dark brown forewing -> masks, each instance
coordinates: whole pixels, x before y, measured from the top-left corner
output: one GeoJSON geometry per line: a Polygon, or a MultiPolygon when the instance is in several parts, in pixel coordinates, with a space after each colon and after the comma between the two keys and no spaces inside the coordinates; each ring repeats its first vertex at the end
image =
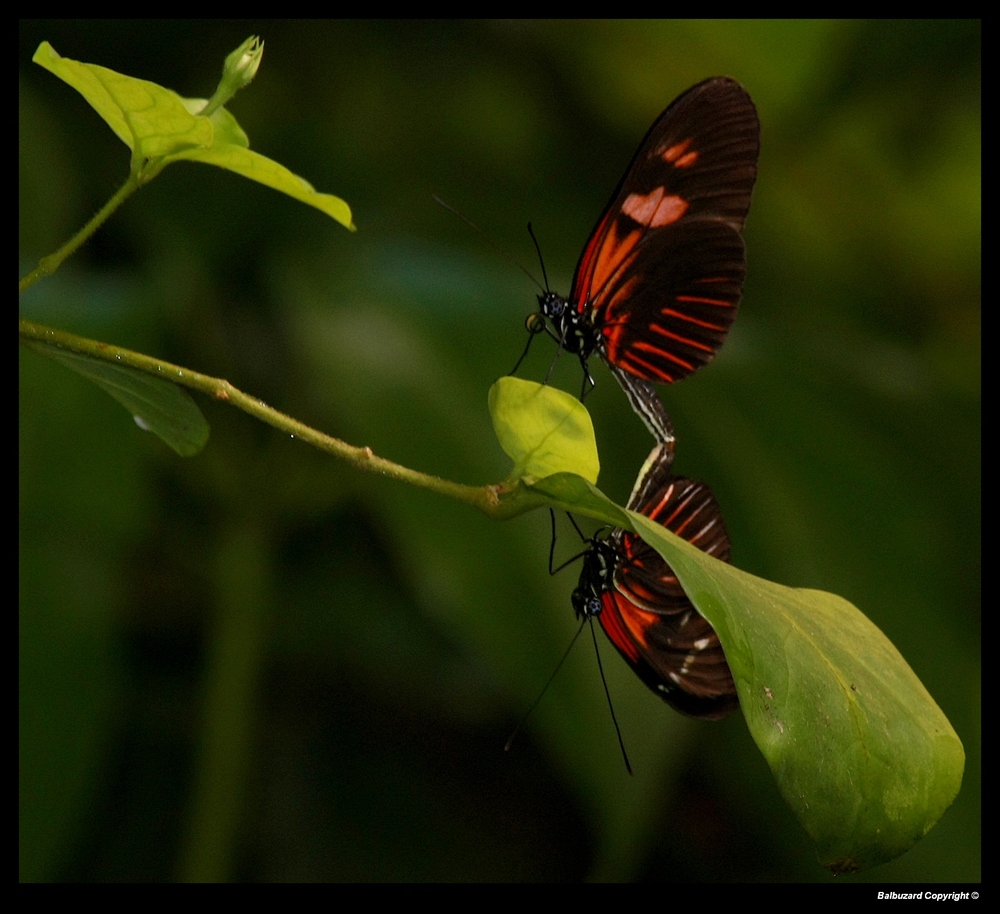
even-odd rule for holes
{"type": "Polygon", "coordinates": [[[690,88],[667,107],[647,133],[607,210],[620,213],[629,194],[647,194],[660,186],[684,199],[690,205],[687,214],[692,218],[722,219],[738,231],[742,230],[749,208],[756,175],[760,141],[760,126],[755,106],[746,90],[732,78],[716,77],[690,88]]]}

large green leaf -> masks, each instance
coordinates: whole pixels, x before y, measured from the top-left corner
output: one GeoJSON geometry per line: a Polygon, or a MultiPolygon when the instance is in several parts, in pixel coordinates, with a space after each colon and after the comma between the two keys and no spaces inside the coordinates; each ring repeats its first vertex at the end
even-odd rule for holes
{"type": "Polygon", "coordinates": [[[964,749],[952,726],[901,655],[883,633],[854,606],[838,596],[815,590],[790,588],[760,579],[711,557],[640,514],[619,508],[586,480],[561,473],[529,485],[534,492],[548,495],[552,505],[634,530],[672,566],[692,602],[717,630],[738,688],[741,706],[752,736],[772,770],[782,794],[816,844],[820,861],[834,872],[851,872],[886,862],[905,852],[931,829],[958,794],[964,768],[964,749]]]}
{"type": "Polygon", "coordinates": [[[221,167],[286,194],[325,213],[350,229],[354,229],[350,208],[343,199],[316,191],[310,183],[278,163],[250,150],[247,137],[231,114],[221,109],[206,117],[197,113],[205,106],[204,100],[184,99],[172,91],[154,83],[124,75],[100,66],[78,62],[61,56],[46,42],[41,42],[32,59],[74,88],[84,97],[132,152],[134,168],[151,161],[150,174],[173,162],[184,160],[200,162],[221,167]]]}
{"type": "Polygon", "coordinates": [[[767,760],[785,798],[816,843],[821,862],[837,873],[861,869],[899,857],[930,830],[958,794],[964,768],[964,748],[946,717],[893,644],[866,616],[844,598],[818,590],[790,588],[758,578],[711,558],[643,516],[632,513],[637,532],[671,564],[691,600],[718,632],[739,691],[741,705],[751,734],[767,760]]]}
{"type": "Polygon", "coordinates": [[[73,370],[94,382],[125,407],[142,428],[155,433],[181,456],[193,456],[203,448],[209,438],[209,425],[188,392],[175,384],[124,365],[114,364],[40,342],[25,341],[31,348],[73,370]]]}

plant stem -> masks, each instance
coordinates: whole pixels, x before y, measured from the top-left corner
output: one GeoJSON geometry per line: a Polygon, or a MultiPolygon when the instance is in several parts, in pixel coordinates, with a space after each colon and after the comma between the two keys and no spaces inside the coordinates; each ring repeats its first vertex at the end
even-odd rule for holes
{"type": "Polygon", "coordinates": [[[370,447],[357,447],[325,434],[269,406],[259,399],[241,391],[226,380],[209,376],[130,350],[75,335],[22,318],[19,322],[19,336],[26,341],[42,343],[118,365],[122,365],[201,392],[234,406],[274,427],[348,462],[357,468],[399,480],[465,502],[495,519],[506,519],[543,505],[545,500],[522,486],[493,485],[471,486],[453,482],[402,466],[374,454],[370,447]]]}
{"type": "Polygon", "coordinates": [[[65,244],[55,252],[42,258],[36,268],[24,276],[19,282],[19,295],[40,279],[54,273],[65,260],[75,252],[111,215],[140,185],[139,174],[133,173],[100,210],[65,244]]]}
{"type": "Polygon", "coordinates": [[[214,628],[209,645],[202,724],[187,831],[183,844],[177,876],[181,882],[222,882],[232,879],[238,831],[246,808],[247,774],[252,756],[263,656],[269,619],[267,610],[275,598],[272,588],[266,527],[259,519],[231,524],[221,537],[220,547],[214,563],[214,576],[217,583],[214,628]]]}

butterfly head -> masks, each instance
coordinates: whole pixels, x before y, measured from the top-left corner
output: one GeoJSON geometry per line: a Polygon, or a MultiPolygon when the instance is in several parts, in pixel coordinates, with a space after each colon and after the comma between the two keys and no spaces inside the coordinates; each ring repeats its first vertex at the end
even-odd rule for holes
{"type": "Polygon", "coordinates": [[[561,320],[563,314],[568,307],[568,302],[556,293],[547,291],[537,296],[542,315],[556,323],[561,320]]]}
{"type": "Polygon", "coordinates": [[[565,299],[556,293],[548,291],[538,296],[541,315],[551,322],[553,330],[552,334],[559,342],[562,349],[568,352],[578,354],[584,363],[597,346],[598,340],[597,334],[589,322],[565,299]]]}

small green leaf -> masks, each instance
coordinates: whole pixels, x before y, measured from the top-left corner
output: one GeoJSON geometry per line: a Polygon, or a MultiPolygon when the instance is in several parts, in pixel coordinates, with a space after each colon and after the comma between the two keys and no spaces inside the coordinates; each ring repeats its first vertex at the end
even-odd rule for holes
{"type": "Polygon", "coordinates": [[[551,505],[637,532],[671,565],[692,602],[717,630],[736,682],[748,728],[772,770],[782,794],[816,844],[820,861],[834,872],[851,872],[886,862],[904,853],[931,829],[958,794],[964,769],[964,749],[952,726],[902,656],[880,630],[848,601],[821,591],[785,587],[755,577],[711,557],[640,514],[619,508],[588,481],[563,473],[525,485],[550,499],[551,505]]]}
{"type": "Polygon", "coordinates": [[[526,484],[532,491],[546,496],[552,507],[589,516],[613,527],[620,527],[631,530],[633,526],[629,512],[615,504],[592,483],[576,474],[569,472],[560,472],[526,484]]]}
{"type": "MultiPolygon", "coordinates": [[[[226,108],[219,108],[208,117],[214,128],[215,143],[234,145],[249,149],[249,139],[233,115],[226,108]]],[[[205,99],[192,99],[182,98],[181,102],[189,113],[196,116],[204,109],[207,103],[205,99]]]]}
{"type": "Polygon", "coordinates": [[[106,68],[61,57],[47,42],[41,42],[32,59],[80,92],[123,142],[133,151],[133,169],[142,169],[143,180],[147,180],[171,163],[183,160],[201,162],[221,167],[279,191],[324,213],[351,230],[355,230],[349,205],[337,196],[317,192],[310,183],[278,163],[250,150],[247,136],[231,114],[220,108],[207,118],[198,113],[206,106],[203,100],[186,100],[170,90],[153,83],[120,74],[106,68]]]}
{"type": "Polygon", "coordinates": [[[155,433],[181,456],[193,456],[203,448],[209,438],[209,426],[200,410],[188,393],[175,384],[124,365],[117,365],[43,343],[31,341],[25,343],[40,353],[64,365],[94,382],[125,407],[141,428],[155,433]]]}
{"type": "Polygon", "coordinates": [[[511,377],[503,377],[495,383],[489,392],[489,406],[496,434],[503,450],[514,461],[513,479],[525,476],[537,479],[563,472],[575,473],[595,483],[600,469],[593,427],[589,414],[580,402],[567,393],[551,387],[511,377]]]}

